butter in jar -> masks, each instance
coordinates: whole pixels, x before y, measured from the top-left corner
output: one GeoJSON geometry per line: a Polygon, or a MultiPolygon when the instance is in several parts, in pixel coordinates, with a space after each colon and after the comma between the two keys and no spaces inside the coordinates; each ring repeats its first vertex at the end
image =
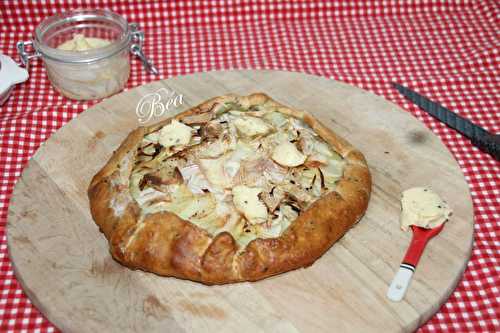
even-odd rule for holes
{"type": "Polygon", "coordinates": [[[72,39],[65,42],[60,45],[56,48],[60,50],[71,51],[86,51],[92,49],[96,49],[102,47],[108,46],[111,42],[108,40],[100,38],[87,37],[83,34],[76,34],[72,39]]]}
{"type": "Polygon", "coordinates": [[[41,57],[43,61],[50,81],[54,88],[67,97],[77,100],[90,100],[104,98],[123,90],[130,74],[130,65],[129,52],[139,56],[148,70],[156,75],[157,71],[141,50],[144,36],[135,24],[129,24],[122,16],[107,10],[77,10],[70,12],[54,15],[44,20],[35,30],[35,38],[29,42],[18,42],[18,48],[23,62],[27,65],[30,59],[36,57],[41,57]],[[26,50],[26,46],[32,46],[35,52],[31,54],[26,50]]]}

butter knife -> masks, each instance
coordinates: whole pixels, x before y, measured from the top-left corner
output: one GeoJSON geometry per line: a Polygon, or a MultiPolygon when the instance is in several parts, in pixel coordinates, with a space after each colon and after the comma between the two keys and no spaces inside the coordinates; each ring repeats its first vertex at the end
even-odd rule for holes
{"type": "Polygon", "coordinates": [[[431,115],[468,138],[472,144],[484,152],[489,154],[498,161],[500,161],[500,134],[493,134],[437,103],[397,83],[391,84],[403,95],[412,102],[431,115]]]}

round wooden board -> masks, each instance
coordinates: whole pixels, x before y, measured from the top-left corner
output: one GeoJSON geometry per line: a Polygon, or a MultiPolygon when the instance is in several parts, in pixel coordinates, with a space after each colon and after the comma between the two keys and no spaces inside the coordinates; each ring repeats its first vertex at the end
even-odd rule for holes
{"type": "Polygon", "coordinates": [[[473,212],[468,187],[457,164],[441,141],[412,116],[382,98],[357,88],[327,79],[298,73],[269,71],[225,71],[184,76],[156,82],[116,95],[87,110],[50,137],[30,161],[16,185],[9,208],[8,227],[8,243],[17,278],[32,301],[57,327],[68,332],[320,332],[384,332],[413,331],[431,316],[449,296],[462,274],[471,251],[473,235],[473,212]],[[212,97],[228,93],[247,94],[260,91],[289,106],[310,111],[320,120],[361,150],[368,160],[374,181],[371,201],[365,217],[312,266],[257,282],[210,287],[200,284],[128,269],[115,262],[108,253],[107,242],[90,217],[86,190],[90,180],[130,131],[139,125],[135,110],[140,97],[165,87],[184,95],[184,105],[174,111],[179,112],[212,97]],[[397,304],[390,301],[384,296],[412,235],[399,230],[400,193],[411,186],[431,186],[451,204],[454,215],[441,234],[430,242],[422,258],[405,299],[397,304]]]}

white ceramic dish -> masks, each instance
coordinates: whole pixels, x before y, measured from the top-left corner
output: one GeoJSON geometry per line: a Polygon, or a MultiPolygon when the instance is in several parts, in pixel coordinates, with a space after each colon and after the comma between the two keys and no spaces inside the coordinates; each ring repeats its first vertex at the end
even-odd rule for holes
{"type": "Polygon", "coordinates": [[[25,69],[20,67],[9,57],[3,54],[0,54],[0,105],[4,104],[10,95],[14,85],[26,81],[28,78],[28,73],[25,69]]]}

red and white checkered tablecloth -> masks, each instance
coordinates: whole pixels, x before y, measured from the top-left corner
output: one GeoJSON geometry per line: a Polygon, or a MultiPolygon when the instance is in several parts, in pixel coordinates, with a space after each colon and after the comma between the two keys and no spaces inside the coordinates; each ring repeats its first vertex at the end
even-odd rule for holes
{"type": "MultiPolygon", "coordinates": [[[[63,11],[78,8],[108,8],[139,24],[146,33],[146,53],[153,58],[161,73],[160,78],[146,74],[138,61],[134,59],[128,89],[155,80],[189,73],[228,69],[268,69],[298,71],[319,75],[346,82],[383,96],[412,113],[442,139],[458,161],[471,190],[475,216],[475,241],[472,256],[463,278],[450,298],[430,320],[420,328],[421,332],[449,331],[462,332],[500,332],[500,179],[500,164],[471,145],[469,141],[422,112],[391,88],[390,82],[397,81],[439,102],[492,132],[500,133],[500,51],[500,4],[494,0],[442,1],[437,0],[316,2],[302,1],[289,2],[255,1],[150,1],[104,0],[59,2],[6,0],[0,2],[0,52],[17,59],[15,45],[18,40],[29,40],[36,26],[44,17],[63,11]]],[[[31,80],[13,90],[13,95],[0,111],[0,331],[21,331],[52,332],[57,330],[30,302],[15,279],[7,251],[5,232],[8,203],[15,183],[27,162],[42,142],[58,129],[93,103],[70,101],[53,90],[40,63],[31,67],[31,80]]]]}

